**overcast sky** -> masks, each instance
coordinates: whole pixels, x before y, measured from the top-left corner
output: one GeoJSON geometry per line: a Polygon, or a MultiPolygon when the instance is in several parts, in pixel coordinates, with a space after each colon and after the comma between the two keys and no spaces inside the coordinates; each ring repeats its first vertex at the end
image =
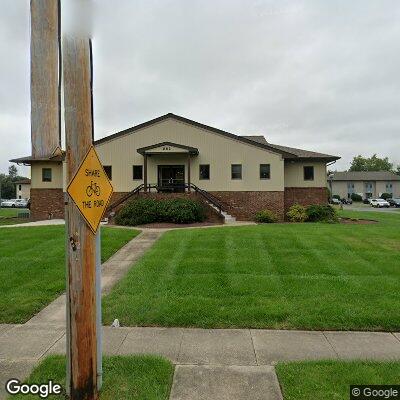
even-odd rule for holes
{"type": "MultiPolygon", "coordinates": [[[[97,139],[166,113],[171,112],[241,135],[262,134],[272,143],[318,151],[341,156],[336,169],[347,169],[353,156],[357,154],[387,156],[396,164],[400,163],[400,0],[291,1],[235,0],[218,1],[96,0],[93,13],[95,135],[97,139]]],[[[9,158],[30,155],[29,42],[29,0],[1,0],[0,33],[0,171],[7,171],[9,158]]]]}

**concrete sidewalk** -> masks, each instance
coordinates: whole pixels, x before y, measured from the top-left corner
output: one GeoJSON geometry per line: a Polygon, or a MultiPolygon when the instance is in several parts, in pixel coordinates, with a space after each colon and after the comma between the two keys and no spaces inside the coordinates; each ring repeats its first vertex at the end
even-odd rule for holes
{"type": "MultiPolygon", "coordinates": [[[[109,292],[114,284],[122,278],[138,259],[140,259],[143,255],[154,243],[162,235],[162,231],[153,230],[151,231],[143,231],[119,250],[104,263],[102,265],[102,276],[101,283],[103,295],[109,292]]],[[[47,324],[65,324],[66,314],[66,298],[64,293],[28,321],[25,325],[38,324],[44,325],[47,324]]]]}
{"type": "MultiPolygon", "coordinates": [[[[361,359],[384,360],[400,360],[400,333],[332,331],[303,331],[279,330],[172,328],[150,327],[123,327],[117,328],[103,327],[104,353],[108,355],[127,354],[157,354],[167,358],[176,365],[211,365],[250,366],[273,365],[279,361],[330,359],[361,359]]],[[[63,354],[65,350],[65,335],[64,326],[54,324],[42,325],[0,325],[0,360],[38,360],[49,354],[63,354]]]]}
{"type": "Polygon", "coordinates": [[[8,225],[1,225],[0,228],[5,228],[26,227],[45,226],[64,225],[65,223],[64,219],[51,219],[49,220],[45,220],[28,222],[24,223],[8,225]]]}
{"type": "MultiPolygon", "coordinates": [[[[156,354],[167,358],[176,365],[174,381],[171,396],[173,400],[212,398],[217,399],[280,399],[281,397],[273,366],[277,361],[332,359],[353,359],[400,360],[400,333],[368,332],[295,331],[275,330],[231,329],[162,328],[150,327],[123,327],[119,328],[103,327],[103,350],[105,355],[156,354]]],[[[48,354],[65,354],[65,335],[64,326],[55,324],[26,324],[24,325],[0,325],[0,379],[3,387],[6,379],[12,377],[25,378],[35,364],[48,354]]]]}

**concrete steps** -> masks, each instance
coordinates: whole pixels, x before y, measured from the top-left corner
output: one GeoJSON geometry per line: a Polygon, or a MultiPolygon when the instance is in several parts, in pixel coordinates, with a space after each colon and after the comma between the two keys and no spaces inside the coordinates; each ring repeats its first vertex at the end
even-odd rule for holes
{"type": "MultiPolygon", "coordinates": [[[[221,213],[224,219],[224,223],[227,224],[236,222],[236,218],[224,211],[221,212],[221,213]]],[[[219,213],[219,209],[214,205],[211,202],[207,201],[206,202],[207,204],[214,209],[219,213]]]]}

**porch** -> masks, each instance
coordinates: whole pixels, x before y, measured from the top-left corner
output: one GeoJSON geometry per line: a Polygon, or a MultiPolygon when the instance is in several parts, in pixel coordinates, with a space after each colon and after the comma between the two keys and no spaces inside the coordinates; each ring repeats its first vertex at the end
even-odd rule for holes
{"type": "Polygon", "coordinates": [[[143,156],[143,191],[146,192],[153,190],[158,192],[175,193],[181,193],[186,191],[190,192],[192,190],[191,173],[191,159],[200,153],[197,148],[169,142],[164,142],[137,149],[137,152],[143,156]]]}

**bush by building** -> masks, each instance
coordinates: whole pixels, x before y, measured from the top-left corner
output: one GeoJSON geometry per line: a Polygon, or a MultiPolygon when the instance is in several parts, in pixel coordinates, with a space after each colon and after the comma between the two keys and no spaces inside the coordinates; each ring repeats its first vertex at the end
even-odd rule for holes
{"type": "Polygon", "coordinates": [[[272,211],[268,210],[261,210],[255,214],[255,221],[259,223],[272,223],[277,222],[278,218],[277,217],[272,211]]]}
{"type": "Polygon", "coordinates": [[[172,223],[185,224],[197,222],[201,222],[205,220],[205,212],[203,204],[194,200],[181,198],[156,200],[151,198],[139,198],[128,203],[117,213],[115,220],[117,224],[122,225],[134,226],[158,222],[168,222],[172,223]]]}
{"type": "Polygon", "coordinates": [[[337,212],[332,206],[328,205],[311,205],[306,208],[306,212],[308,217],[308,221],[313,222],[338,222],[338,217],[337,212]]]}
{"type": "Polygon", "coordinates": [[[382,193],[382,195],[380,197],[385,200],[392,198],[392,194],[388,193],[382,193]]]}
{"type": "Polygon", "coordinates": [[[351,200],[354,202],[361,202],[363,200],[361,195],[360,195],[356,193],[352,193],[351,196],[351,200]]]}
{"type": "Polygon", "coordinates": [[[297,204],[295,204],[289,208],[289,210],[286,215],[289,221],[292,222],[305,222],[308,220],[308,216],[305,207],[301,205],[297,204]]]}

